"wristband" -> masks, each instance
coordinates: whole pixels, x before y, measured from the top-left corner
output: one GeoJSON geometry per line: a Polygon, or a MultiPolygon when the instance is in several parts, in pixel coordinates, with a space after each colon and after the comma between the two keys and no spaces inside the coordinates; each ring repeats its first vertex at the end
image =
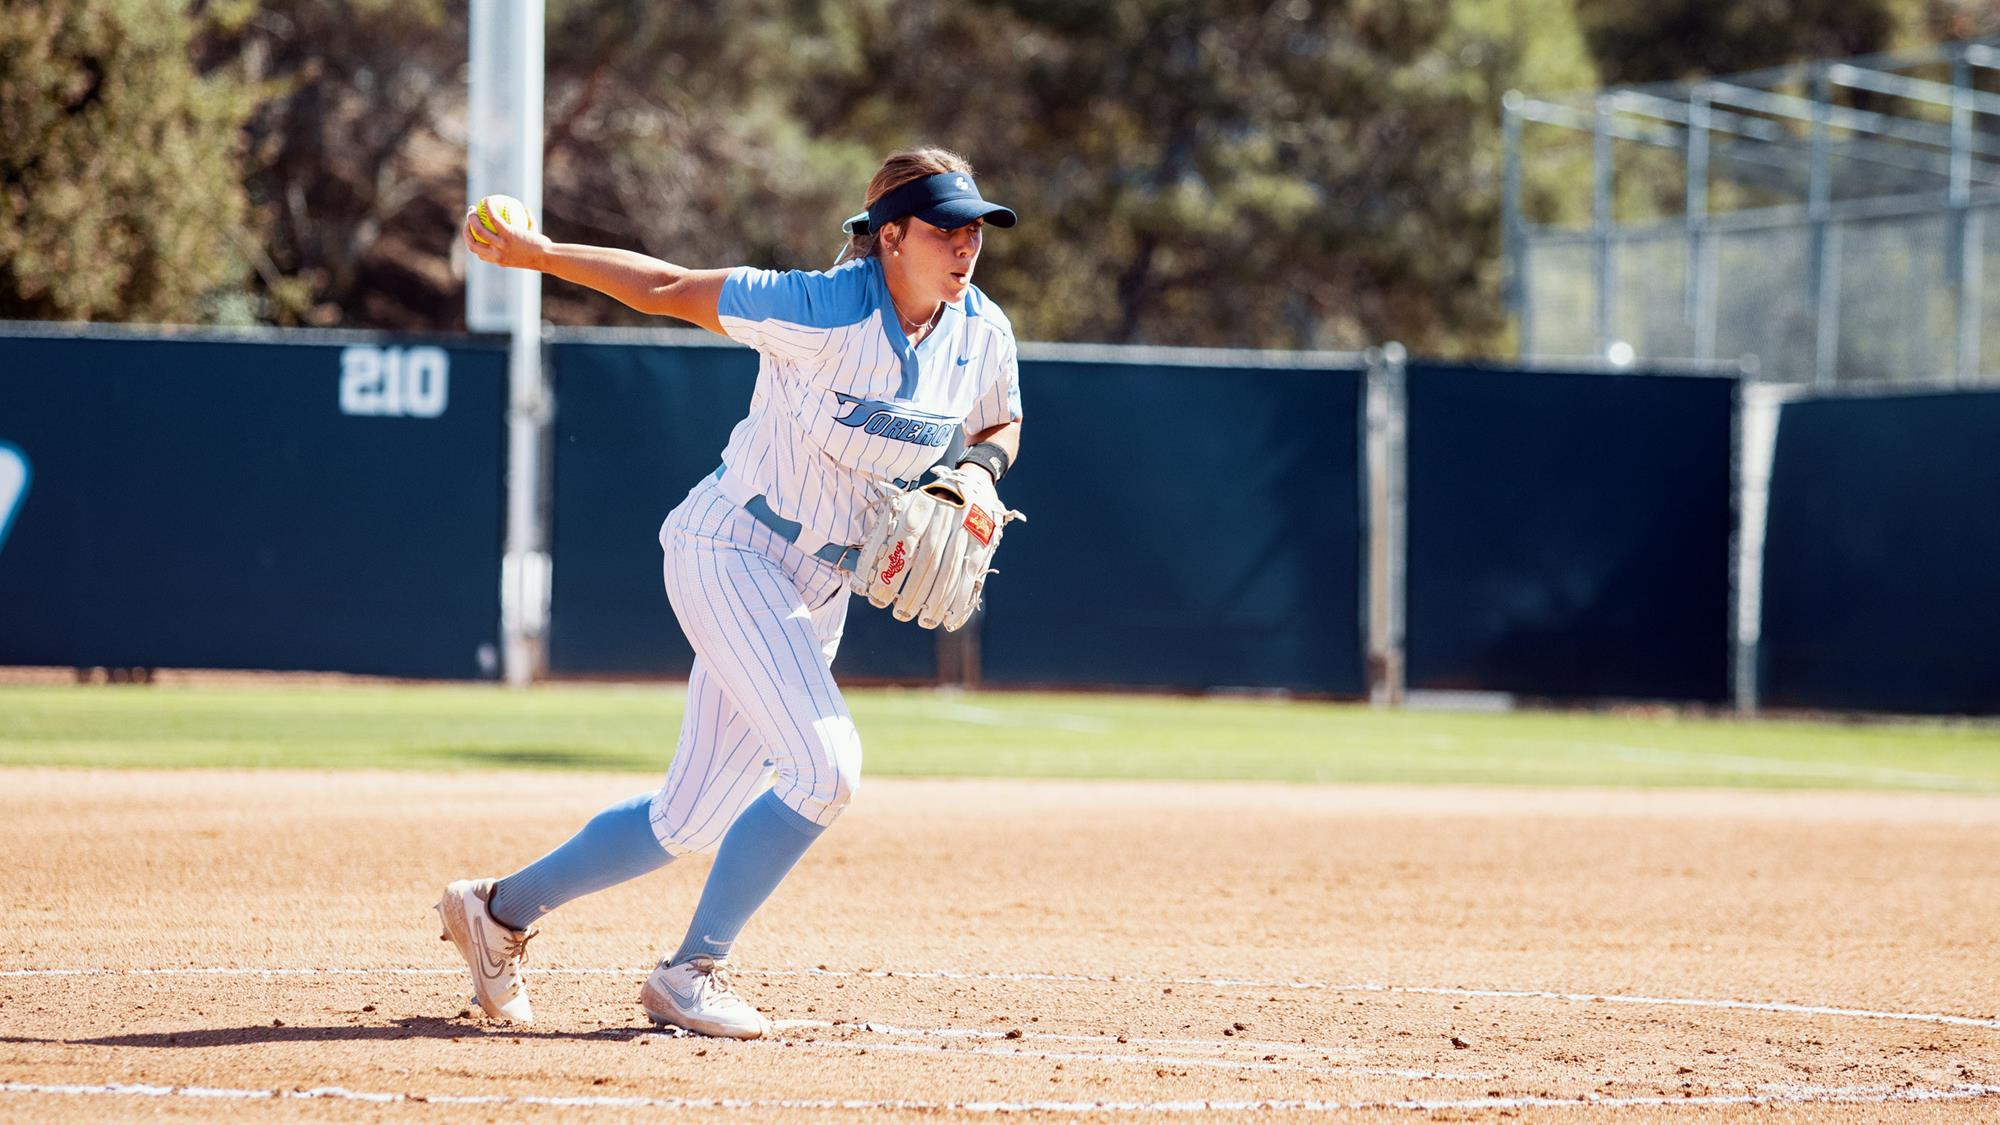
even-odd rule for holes
{"type": "Polygon", "coordinates": [[[986,469],[997,483],[1011,466],[1011,458],[1005,449],[996,443],[990,442],[981,442],[966,449],[960,456],[956,464],[961,467],[969,462],[986,469]]]}

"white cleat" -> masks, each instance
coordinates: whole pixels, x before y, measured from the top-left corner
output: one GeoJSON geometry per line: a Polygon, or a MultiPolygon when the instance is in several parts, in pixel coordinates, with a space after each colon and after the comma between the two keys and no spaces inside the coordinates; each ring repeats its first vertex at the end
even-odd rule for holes
{"type": "Polygon", "coordinates": [[[538,931],[514,932],[494,919],[487,908],[495,880],[458,880],[448,885],[436,907],[445,930],[440,939],[453,941],[473,972],[474,999],[489,1017],[525,1023],[533,1021],[532,1008],[520,976],[527,943],[538,931]]]}
{"type": "Polygon", "coordinates": [[[706,956],[695,956],[676,966],[664,961],[650,974],[641,991],[640,1004],[651,1021],[660,1026],[672,1025],[707,1036],[747,1039],[756,1039],[768,1034],[771,1026],[766,1018],[732,990],[725,963],[706,956]]]}

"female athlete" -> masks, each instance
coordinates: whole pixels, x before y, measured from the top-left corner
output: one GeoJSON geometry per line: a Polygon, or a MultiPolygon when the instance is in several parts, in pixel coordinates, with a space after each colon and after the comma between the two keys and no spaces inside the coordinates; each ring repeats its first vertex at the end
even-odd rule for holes
{"type": "Polygon", "coordinates": [[[661,527],[666,595],[695,653],[683,723],[664,785],[606,808],[557,849],[505,878],[453,881],[437,904],[445,932],[468,961],[481,1009],[494,1018],[532,1019],[519,968],[536,921],[563,903],[656,869],[681,855],[716,849],[716,858],[683,942],[646,979],[639,1000],[649,1019],[708,1035],[755,1039],[769,1030],[767,1019],[731,989],[725,967],[744,924],[854,796],[861,763],[860,741],[830,666],[843,631],[851,571],[870,505],[916,483],[961,428],[989,511],[1002,510],[990,492],[1017,452],[1021,417],[1015,340],[1007,318],[971,283],[986,226],[1013,227],[1015,213],[981,198],[968,163],[950,151],[929,148],[890,155],[868,185],[865,213],[847,221],[848,245],[825,272],[689,269],[627,250],[555,243],[536,231],[492,230],[470,211],[460,234],[471,252],[490,263],[545,272],[608,294],[636,310],[686,320],[757,349],[761,361],[747,416],[735,426],[717,468],[694,486],[661,527]]]}

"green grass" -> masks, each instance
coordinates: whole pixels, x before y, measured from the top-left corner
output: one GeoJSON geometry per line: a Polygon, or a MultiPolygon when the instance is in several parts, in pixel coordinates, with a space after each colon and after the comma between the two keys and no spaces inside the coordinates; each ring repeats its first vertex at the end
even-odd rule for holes
{"type": "MultiPolygon", "coordinates": [[[[1203,779],[1609,786],[1898,789],[2000,792],[2000,725],[1957,723],[1816,724],[1575,713],[1460,714],[1376,711],[1362,706],[1235,699],[859,690],[848,695],[863,734],[868,775],[1203,779]]],[[[671,753],[683,705],[679,686],[546,686],[520,692],[489,686],[195,687],[191,686],[0,686],[0,765],[131,767],[530,768],[662,771],[671,753]]]]}

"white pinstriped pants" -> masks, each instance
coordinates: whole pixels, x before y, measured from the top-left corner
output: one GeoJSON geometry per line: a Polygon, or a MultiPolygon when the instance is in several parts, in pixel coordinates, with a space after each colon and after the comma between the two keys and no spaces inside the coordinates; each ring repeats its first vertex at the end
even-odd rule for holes
{"type": "Polygon", "coordinates": [[[830,825],[853,795],[859,780],[861,749],[857,731],[829,668],[843,632],[849,595],[844,572],[795,548],[725,497],[713,477],[705,477],[672,512],[661,529],[666,593],[696,656],[689,678],[687,706],[674,759],[649,811],[654,834],[673,856],[713,850],[737,815],[770,784],[786,805],[818,825],[830,825]]]}

